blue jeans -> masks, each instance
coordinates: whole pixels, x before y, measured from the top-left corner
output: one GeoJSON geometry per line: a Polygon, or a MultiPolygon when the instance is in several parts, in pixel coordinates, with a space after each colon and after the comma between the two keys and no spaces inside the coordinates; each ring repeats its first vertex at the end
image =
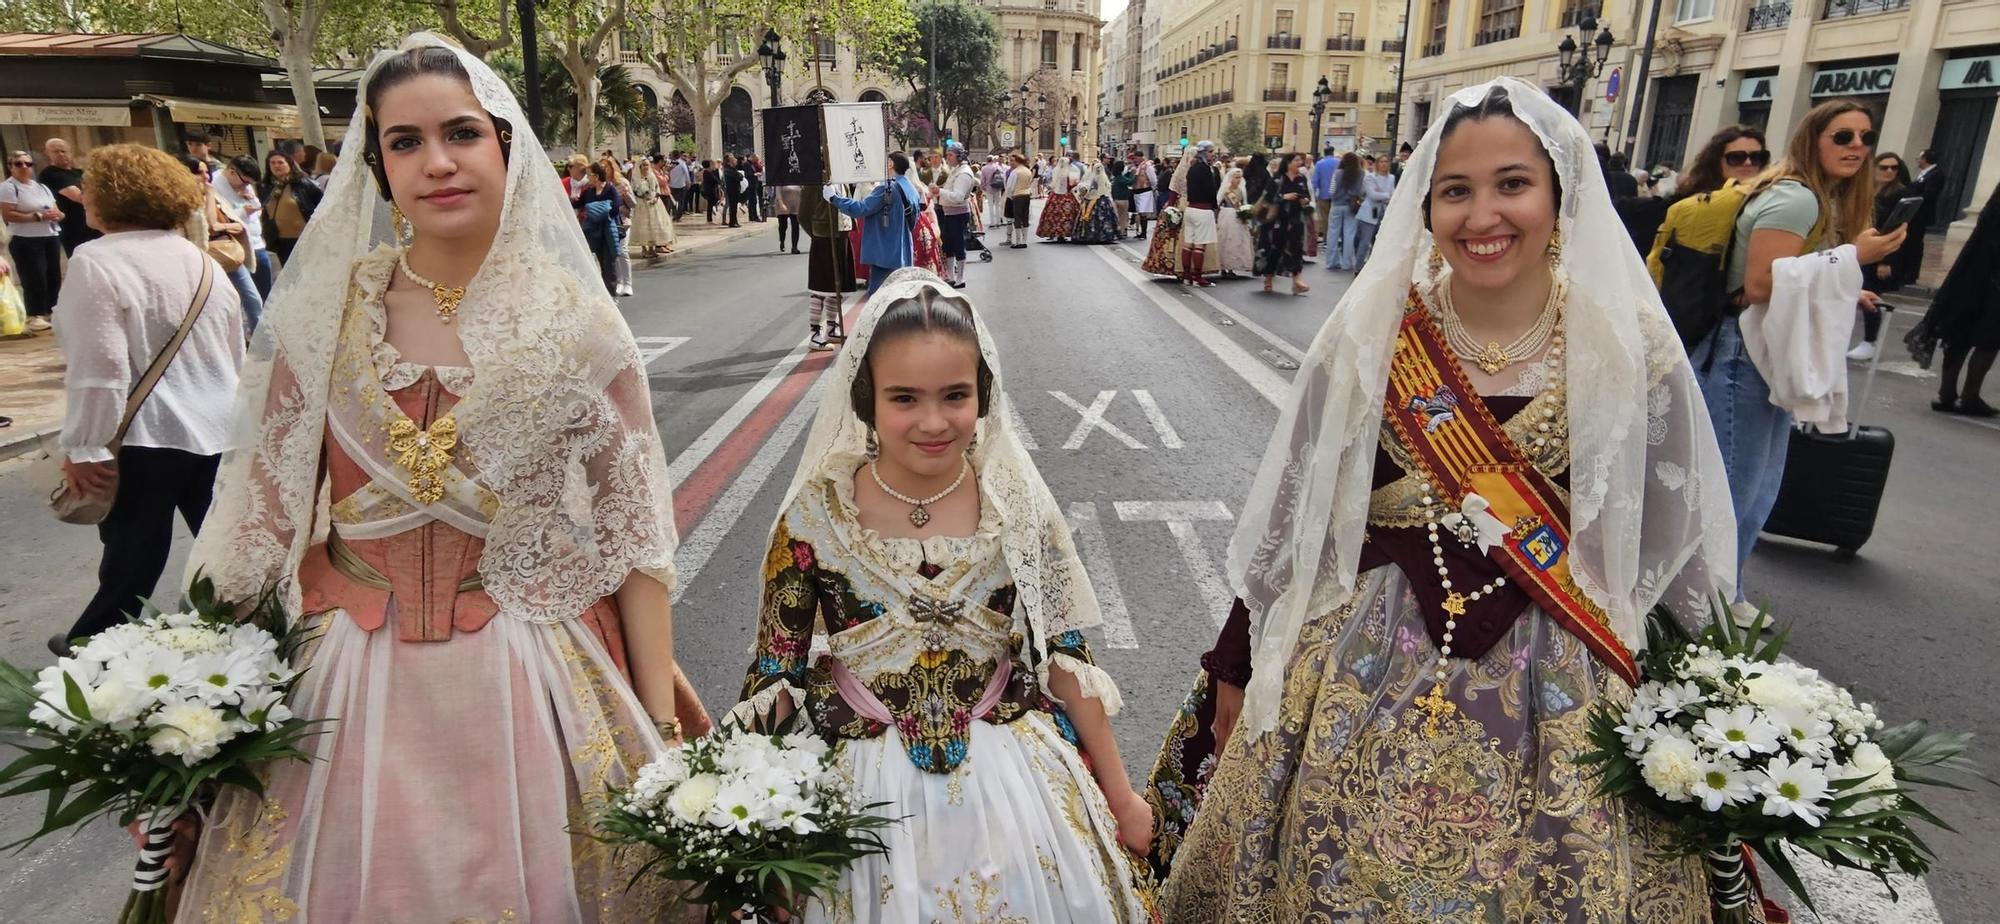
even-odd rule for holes
{"type": "Polygon", "coordinates": [[[254,331],[261,317],[263,303],[252,276],[250,266],[247,262],[228,272],[229,279],[239,295],[246,336],[254,331]]]}
{"type": "Polygon", "coordinates": [[[268,300],[274,283],[273,273],[270,254],[268,250],[259,249],[255,251],[255,266],[251,273],[258,293],[261,298],[268,300]]]}
{"type": "Polygon", "coordinates": [[[873,294],[889,276],[902,267],[888,267],[870,264],[864,297],[865,299],[873,294]]]}
{"type": "Polygon", "coordinates": [[[1355,238],[1359,224],[1355,216],[1355,210],[1340,202],[1334,202],[1329,217],[1324,265],[1329,269],[1350,270],[1358,269],[1359,261],[1355,256],[1355,238]]]}
{"type": "Polygon", "coordinates": [[[1690,355],[1723,458],[1737,522],[1736,597],[1744,600],[1743,568],[1778,497],[1784,472],[1792,422],[1790,413],[1770,403],[1768,385],[1752,362],[1743,343],[1737,319],[1726,318],[1690,355]]]}
{"type": "Polygon", "coordinates": [[[1372,250],[1372,245],[1379,229],[1379,223],[1357,220],[1355,224],[1357,229],[1354,235],[1355,268],[1364,265],[1372,250]]]}

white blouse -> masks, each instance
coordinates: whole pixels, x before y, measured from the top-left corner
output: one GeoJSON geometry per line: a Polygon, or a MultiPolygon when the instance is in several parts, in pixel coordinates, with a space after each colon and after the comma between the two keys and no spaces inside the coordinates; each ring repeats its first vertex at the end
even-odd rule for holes
{"type": "MultiPolygon", "coordinates": [[[[65,387],[67,407],[60,447],[75,462],[107,461],[114,457],[106,447],[116,432],[127,394],[184,319],[199,282],[200,264],[208,255],[174,231],[141,230],[111,234],[79,246],[73,254],[53,317],[66,361],[65,387]]],[[[239,297],[217,265],[205,309],[152,393],[140,407],[123,445],[181,450],[211,456],[228,448],[231,412],[246,347],[239,297]]]]}

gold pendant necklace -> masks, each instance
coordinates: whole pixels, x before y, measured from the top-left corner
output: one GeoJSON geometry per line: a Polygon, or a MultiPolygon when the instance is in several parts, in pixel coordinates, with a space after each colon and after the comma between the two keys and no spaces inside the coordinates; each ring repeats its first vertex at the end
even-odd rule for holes
{"type": "Polygon", "coordinates": [[[1488,341],[1482,345],[1465,327],[1453,304],[1449,279],[1439,282],[1436,293],[1436,314],[1448,345],[1458,357],[1477,366],[1487,375],[1496,375],[1508,367],[1536,356],[1550,340],[1559,322],[1565,287],[1562,278],[1552,280],[1548,298],[1534,324],[1510,344],[1504,346],[1496,341],[1488,341]]]}
{"type": "Polygon", "coordinates": [[[466,286],[446,286],[416,273],[410,266],[407,260],[407,250],[398,254],[398,268],[410,280],[429,289],[434,299],[437,314],[441,322],[447,324],[452,323],[466,292],[466,286]]]}

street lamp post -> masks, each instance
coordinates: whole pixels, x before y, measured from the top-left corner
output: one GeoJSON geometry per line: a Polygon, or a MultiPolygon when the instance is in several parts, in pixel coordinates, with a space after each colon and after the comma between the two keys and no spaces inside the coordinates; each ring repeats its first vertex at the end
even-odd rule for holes
{"type": "Polygon", "coordinates": [[[1029,92],[1029,86],[1025,83],[1018,89],[1019,99],[1019,109],[1020,117],[1017,123],[1023,156],[1027,156],[1027,127],[1029,92]]]}
{"type": "Polygon", "coordinates": [[[1582,98],[1589,81],[1601,73],[1609,57],[1610,50],[1615,40],[1608,27],[1600,28],[1595,16],[1586,16],[1578,22],[1578,30],[1575,36],[1566,35],[1557,47],[1559,58],[1559,82],[1574,88],[1573,114],[1580,114],[1582,98]],[[1597,32],[1594,39],[1588,37],[1592,31],[1597,32]],[[1577,37],[1584,37],[1585,42],[1579,42],[1577,37]]]}
{"type": "Polygon", "coordinates": [[[783,74],[786,56],[781,46],[781,38],[775,29],[768,28],[756,52],[762,63],[765,77],[770,89],[771,100],[770,105],[775,108],[780,105],[783,74]]]}
{"type": "Polygon", "coordinates": [[[1321,143],[1323,115],[1333,95],[1326,76],[1322,76],[1313,92],[1312,119],[1312,138],[1307,147],[1308,152],[1315,152],[1321,143]]]}

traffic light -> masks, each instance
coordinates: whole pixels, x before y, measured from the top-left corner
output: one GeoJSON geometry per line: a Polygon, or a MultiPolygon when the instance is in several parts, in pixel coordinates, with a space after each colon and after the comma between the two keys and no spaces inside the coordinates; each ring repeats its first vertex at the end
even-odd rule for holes
{"type": "Polygon", "coordinates": [[[1065,147],[1067,147],[1069,143],[1069,136],[1065,134],[1059,137],[1059,144],[1065,147]]]}

